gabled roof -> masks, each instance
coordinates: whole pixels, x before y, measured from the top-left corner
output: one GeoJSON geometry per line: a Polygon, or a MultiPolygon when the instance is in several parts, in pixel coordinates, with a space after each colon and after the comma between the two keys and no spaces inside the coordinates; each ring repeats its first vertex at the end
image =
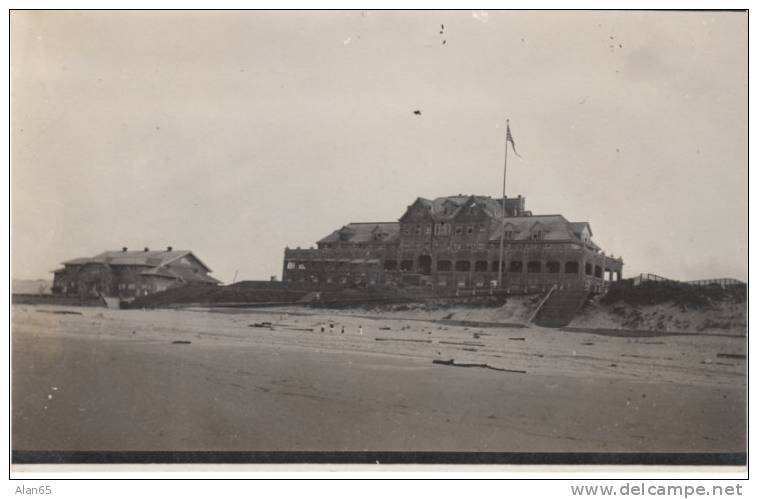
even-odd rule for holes
{"type": "Polygon", "coordinates": [[[389,242],[397,238],[399,231],[399,222],[381,222],[379,223],[350,223],[335,231],[318,241],[317,244],[340,242],[340,233],[346,233],[346,242],[353,244],[375,242],[375,234],[378,232],[382,233],[381,242],[389,242]]]}
{"type": "MultiPolygon", "coordinates": [[[[436,219],[451,219],[455,218],[464,206],[471,202],[475,203],[482,208],[489,217],[498,218],[502,217],[502,198],[493,198],[488,196],[466,195],[449,196],[439,197],[430,202],[432,214],[436,219]],[[444,213],[447,206],[448,214],[444,213]],[[453,208],[452,212],[449,208],[453,208]]],[[[514,215],[522,202],[522,198],[506,198],[506,215],[510,216],[514,215]]]]}
{"type": "Polygon", "coordinates": [[[209,272],[212,270],[206,265],[189,250],[173,250],[169,251],[107,251],[99,254],[91,258],[78,258],[63,262],[64,265],[81,265],[89,263],[102,263],[110,265],[145,266],[150,267],[159,267],[164,266],[174,261],[190,255],[202,266],[209,272]]]}
{"type": "Polygon", "coordinates": [[[591,238],[593,235],[591,228],[588,222],[569,222],[573,232],[574,232],[578,237],[586,227],[588,231],[591,238]]]}
{"type": "MultiPolygon", "coordinates": [[[[573,231],[571,224],[561,215],[534,215],[536,216],[512,217],[506,218],[506,231],[510,230],[514,232],[512,240],[530,240],[532,230],[536,224],[543,233],[543,241],[554,241],[579,240],[573,231]]],[[[499,240],[502,232],[502,227],[498,225],[490,236],[490,240],[499,240]]]]}
{"type": "MultiPolygon", "coordinates": [[[[145,267],[140,275],[163,277],[188,282],[220,283],[220,281],[201,272],[195,272],[196,268],[182,264],[170,265],[185,257],[190,257],[198,263],[206,272],[211,272],[210,268],[206,265],[189,250],[153,251],[121,251],[107,251],[90,258],[78,258],[63,262],[65,266],[76,265],[87,265],[92,264],[112,266],[126,266],[145,267]]],[[[65,269],[57,269],[54,274],[65,269]]]]}
{"type": "Polygon", "coordinates": [[[201,282],[217,284],[221,282],[210,276],[203,274],[194,272],[192,268],[180,266],[170,268],[164,267],[155,267],[141,272],[141,275],[164,277],[174,279],[178,279],[185,282],[201,282]]]}

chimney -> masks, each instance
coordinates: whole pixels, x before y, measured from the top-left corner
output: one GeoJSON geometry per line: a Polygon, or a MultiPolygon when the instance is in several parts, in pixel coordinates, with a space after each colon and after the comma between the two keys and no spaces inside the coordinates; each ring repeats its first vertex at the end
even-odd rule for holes
{"type": "Polygon", "coordinates": [[[126,247],[122,247],[122,252],[127,252],[128,248],[126,247]]]}
{"type": "Polygon", "coordinates": [[[144,252],[148,252],[149,250],[148,246],[147,248],[146,246],[144,249],[144,252]]]}
{"type": "Polygon", "coordinates": [[[173,247],[172,246],[168,246],[166,250],[167,252],[171,252],[173,249],[173,247]]]}

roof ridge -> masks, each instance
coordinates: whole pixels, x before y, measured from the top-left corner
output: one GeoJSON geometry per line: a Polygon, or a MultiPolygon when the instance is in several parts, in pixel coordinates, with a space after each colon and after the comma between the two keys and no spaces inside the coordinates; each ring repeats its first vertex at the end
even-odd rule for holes
{"type": "Polygon", "coordinates": [[[345,225],[362,225],[360,224],[368,225],[387,224],[391,224],[389,223],[396,224],[400,222],[394,221],[391,222],[350,222],[345,225]]]}

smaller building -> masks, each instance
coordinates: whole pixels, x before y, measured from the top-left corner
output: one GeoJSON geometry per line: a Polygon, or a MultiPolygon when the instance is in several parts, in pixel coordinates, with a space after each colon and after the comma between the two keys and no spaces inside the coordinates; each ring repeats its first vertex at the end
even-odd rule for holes
{"type": "Polygon", "coordinates": [[[209,275],[211,269],[189,250],[174,250],[171,246],[161,251],[151,251],[148,247],[141,251],[130,251],[125,247],[118,251],[107,251],[92,257],[77,258],[63,263],[64,267],[53,271],[54,277],[52,292],[57,295],[78,296],[83,298],[105,296],[126,299],[143,296],[170,288],[190,284],[218,285],[219,281],[209,275]]]}

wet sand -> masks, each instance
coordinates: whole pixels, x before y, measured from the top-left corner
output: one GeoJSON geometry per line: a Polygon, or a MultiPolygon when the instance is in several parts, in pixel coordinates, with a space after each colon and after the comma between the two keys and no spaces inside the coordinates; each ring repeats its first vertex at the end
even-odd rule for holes
{"type": "Polygon", "coordinates": [[[353,316],[362,314],[298,308],[248,311],[107,310],[24,305],[12,308],[12,446],[13,450],[338,451],[691,452],[745,452],[746,415],[745,338],[711,336],[617,337],[537,328],[487,328],[445,325],[396,315],[371,318],[353,316]],[[486,364],[501,369],[527,371],[522,373],[432,364],[434,359],[486,364]],[[273,322],[273,327],[248,327],[262,322],[273,322]]]}

